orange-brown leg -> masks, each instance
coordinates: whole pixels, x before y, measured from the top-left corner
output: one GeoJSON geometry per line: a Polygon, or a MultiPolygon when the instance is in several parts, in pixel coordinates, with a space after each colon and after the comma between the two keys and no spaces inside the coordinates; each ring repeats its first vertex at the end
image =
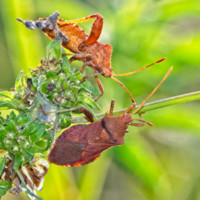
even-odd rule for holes
{"type": "Polygon", "coordinates": [[[109,116],[112,116],[113,115],[114,105],[115,101],[113,100],[112,99],[110,106],[109,116]]]}
{"type": "Polygon", "coordinates": [[[88,121],[93,122],[94,122],[94,119],[92,113],[88,110],[85,108],[81,107],[80,106],[79,111],[85,115],[88,121]]]}
{"type": "Polygon", "coordinates": [[[80,23],[85,22],[90,20],[95,19],[94,24],[93,22],[92,28],[90,34],[86,40],[81,44],[81,47],[88,45],[91,45],[95,43],[98,39],[101,33],[103,25],[103,18],[102,16],[98,14],[93,14],[95,15],[91,15],[83,18],[71,20],[63,21],[64,22],[59,22],[60,26],[61,25],[72,23],[80,23]]]}
{"type": "Polygon", "coordinates": [[[135,102],[125,110],[122,114],[122,115],[126,113],[128,113],[135,108],[136,104],[135,102]]]}
{"type": "MultiPolygon", "coordinates": [[[[84,75],[81,81],[82,82],[84,82],[87,78],[95,76],[93,77],[95,77],[101,73],[95,72],[95,73],[86,75],[84,75]]],[[[80,71],[80,72],[84,72],[83,71],[87,65],[83,65],[80,71]]],[[[100,80],[99,79],[99,81],[100,81],[100,80]]]]}
{"type": "Polygon", "coordinates": [[[112,79],[121,85],[121,87],[123,87],[126,92],[127,92],[130,97],[132,102],[135,103],[135,101],[131,93],[130,92],[125,86],[122,82],[115,78],[116,77],[111,76],[111,80],[112,79]]]}
{"type": "Polygon", "coordinates": [[[95,100],[96,102],[104,93],[104,89],[102,84],[99,78],[95,75],[95,78],[98,85],[99,89],[101,93],[101,94],[96,97],[95,100]]]}
{"type": "Polygon", "coordinates": [[[103,24],[103,17],[97,14],[89,16],[90,20],[91,19],[95,18],[95,20],[92,26],[92,28],[89,36],[83,43],[84,46],[91,45],[95,43],[96,41],[97,43],[97,41],[100,36],[102,30],[103,24]]]}
{"type": "MultiPolygon", "coordinates": [[[[100,80],[97,75],[101,74],[94,69],[94,73],[92,74],[86,75],[82,78],[82,82],[83,82],[89,77],[90,77],[94,76],[98,86],[101,93],[101,94],[96,97],[95,100],[96,102],[104,93],[104,89],[102,84],[100,80]]],[[[86,65],[87,67],[87,64],[84,66],[84,64],[82,68],[85,68],[86,65]]]]}
{"type": "Polygon", "coordinates": [[[82,74],[83,72],[84,71],[86,66],[88,65],[84,64],[83,64],[82,69],[81,67],[80,71],[82,74]]]}
{"type": "MultiPolygon", "coordinates": [[[[73,55],[69,60],[70,64],[71,63],[76,60],[83,61],[83,63],[85,59],[90,59],[90,58],[89,54],[79,53],[75,53],[77,54],[73,54],[73,55]]],[[[87,62],[83,65],[87,65],[89,63],[87,62]]]]}
{"type": "Polygon", "coordinates": [[[40,105],[40,109],[43,114],[46,115],[53,113],[57,113],[66,112],[72,111],[79,110],[79,112],[83,113],[87,119],[88,121],[93,122],[94,122],[94,119],[92,113],[90,111],[83,107],[71,107],[70,109],[66,109],[58,111],[54,111],[46,112],[43,108],[41,104],[40,105]]]}

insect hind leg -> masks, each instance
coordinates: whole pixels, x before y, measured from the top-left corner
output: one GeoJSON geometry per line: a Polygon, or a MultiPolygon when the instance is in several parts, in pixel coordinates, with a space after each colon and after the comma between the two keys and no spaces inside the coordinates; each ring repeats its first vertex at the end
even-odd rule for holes
{"type": "Polygon", "coordinates": [[[132,102],[135,103],[135,101],[131,93],[130,92],[125,86],[122,82],[115,78],[116,77],[111,76],[111,80],[112,79],[121,85],[122,89],[123,87],[124,89],[128,94],[130,97],[132,102]]]}
{"type": "Polygon", "coordinates": [[[81,47],[86,46],[94,44],[98,39],[102,31],[103,23],[103,18],[102,16],[98,14],[93,14],[95,15],[92,15],[82,18],[72,20],[68,20],[63,22],[60,22],[60,25],[77,23],[81,23],[92,20],[92,19],[96,19],[95,20],[93,23],[90,34],[87,39],[82,42],[82,44],[80,44],[79,48],[83,48],[81,47]]]}

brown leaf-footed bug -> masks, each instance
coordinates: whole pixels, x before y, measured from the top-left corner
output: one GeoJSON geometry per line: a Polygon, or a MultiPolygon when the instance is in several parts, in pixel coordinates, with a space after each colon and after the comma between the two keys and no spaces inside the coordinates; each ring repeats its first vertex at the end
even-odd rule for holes
{"type": "Polygon", "coordinates": [[[94,76],[98,85],[101,94],[95,98],[96,102],[102,94],[103,96],[104,90],[103,86],[98,77],[99,74],[112,79],[118,83],[123,87],[130,97],[133,103],[134,101],[132,95],[122,82],[114,77],[121,76],[126,76],[134,74],[139,71],[161,62],[166,59],[164,58],[146,66],[132,72],[121,74],[115,74],[111,68],[111,64],[112,46],[109,44],[104,44],[98,41],[99,37],[100,37],[103,25],[103,17],[98,14],[91,15],[83,18],[71,20],[58,19],[60,13],[56,12],[46,18],[41,18],[37,21],[23,20],[18,18],[17,20],[21,22],[28,28],[32,30],[38,28],[42,30],[51,40],[56,38],[62,40],[62,46],[67,49],[73,52],[70,62],[77,60],[84,62],[81,72],[83,72],[86,66],[90,66],[94,70],[94,74],[86,75],[83,80],[84,80],[89,76],[94,76]],[[89,35],[79,26],[75,23],[80,23],[94,19],[91,31],[89,35]]]}
{"type": "Polygon", "coordinates": [[[53,163],[58,165],[69,166],[78,166],[86,164],[91,162],[98,158],[103,151],[113,146],[118,145],[122,145],[124,142],[124,136],[127,131],[128,125],[135,126],[139,127],[145,124],[151,126],[151,123],[147,122],[142,119],[133,119],[132,115],[136,113],[143,107],[146,102],[155,92],[167,77],[170,73],[172,69],[172,66],[163,78],[150,94],[133,112],[129,114],[130,111],[135,108],[135,103],[125,110],[123,114],[119,116],[112,116],[114,105],[114,101],[111,102],[110,110],[109,115],[104,117],[97,121],[88,125],[84,125],[82,124],[73,126],[64,131],[58,138],[55,143],[48,156],[49,161],[53,163]],[[141,123],[135,123],[132,121],[137,121],[141,123]]]}

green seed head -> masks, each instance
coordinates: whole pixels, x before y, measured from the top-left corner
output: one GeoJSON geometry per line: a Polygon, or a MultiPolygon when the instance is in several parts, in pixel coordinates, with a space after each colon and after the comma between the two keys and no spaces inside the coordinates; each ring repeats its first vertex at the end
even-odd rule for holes
{"type": "Polygon", "coordinates": [[[30,145],[31,144],[27,141],[25,141],[24,146],[24,148],[28,148],[30,145]]]}
{"type": "Polygon", "coordinates": [[[18,152],[19,151],[19,147],[17,146],[13,146],[13,152],[18,152]]]}

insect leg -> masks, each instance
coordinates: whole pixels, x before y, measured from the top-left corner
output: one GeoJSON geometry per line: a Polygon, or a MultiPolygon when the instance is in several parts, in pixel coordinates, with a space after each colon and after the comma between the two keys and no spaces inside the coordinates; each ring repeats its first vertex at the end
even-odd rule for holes
{"type": "Polygon", "coordinates": [[[98,39],[101,33],[103,25],[103,18],[102,16],[98,14],[93,14],[95,15],[91,15],[83,18],[71,20],[63,21],[64,22],[59,22],[59,25],[62,25],[72,23],[80,23],[85,22],[90,20],[95,19],[94,24],[93,22],[92,28],[90,34],[86,40],[81,44],[80,48],[87,45],[91,45],[95,43],[98,39]]]}
{"type": "Polygon", "coordinates": [[[81,107],[80,106],[79,111],[85,115],[88,121],[93,122],[94,122],[94,119],[92,113],[88,110],[85,108],[81,107]]]}
{"type": "MultiPolygon", "coordinates": [[[[97,72],[97,73],[90,74],[86,75],[84,75],[81,81],[82,82],[84,82],[87,78],[99,75],[100,73],[97,72]]],[[[85,70],[85,66],[86,66],[88,65],[83,65],[83,66],[80,71],[80,73],[83,67],[84,67],[85,70]]]]}
{"type": "Polygon", "coordinates": [[[80,70],[81,74],[85,69],[85,67],[88,65],[84,64],[83,64],[82,68],[80,70]]]}
{"type": "Polygon", "coordinates": [[[83,65],[87,65],[89,61],[88,62],[84,62],[85,59],[90,58],[88,54],[80,53],[75,53],[77,54],[73,54],[73,56],[69,59],[70,65],[73,61],[77,60],[82,61],[86,64],[83,65]]]}
{"type": "MultiPolygon", "coordinates": [[[[89,77],[90,77],[94,76],[98,86],[101,93],[101,94],[96,97],[95,100],[96,102],[104,93],[104,89],[102,84],[100,80],[97,75],[101,74],[95,70],[94,69],[95,73],[87,75],[86,75],[82,78],[82,82],[83,82],[89,77]]],[[[82,68],[84,67],[85,69],[85,66],[89,65],[87,63],[86,65],[84,64],[82,68]]]]}
{"type": "Polygon", "coordinates": [[[113,100],[112,99],[110,106],[109,116],[112,116],[113,115],[114,105],[115,101],[113,100]]]}
{"type": "Polygon", "coordinates": [[[92,28],[89,36],[88,37],[81,45],[84,45],[85,46],[94,44],[96,41],[97,43],[97,41],[100,36],[102,30],[103,24],[103,17],[97,14],[96,15],[92,15],[87,18],[93,19],[91,18],[96,18],[92,26],[92,28]]]}
{"type": "Polygon", "coordinates": [[[132,95],[128,89],[126,88],[124,84],[117,79],[112,76],[111,75],[111,79],[112,79],[121,85],[128,94],[130,97],[132,102],[135,103],[135,101],[132,95]]]}
{"type": "Polygon", "coordinates": [[[101,93],[101,94],[96,97],[95,100],[96,102],[104,93],[104,89],[102,84],[100,80],[97,75],[95,75],[95,79],[98,85],[99,89],[101,93]]]}
{"type": "Polygon", "coordinates": [[[122,114],[122,115],[126,113],[128,113],[135,108],[136,104],[137,103],[134,103],[126,109],[122,114]]]}

